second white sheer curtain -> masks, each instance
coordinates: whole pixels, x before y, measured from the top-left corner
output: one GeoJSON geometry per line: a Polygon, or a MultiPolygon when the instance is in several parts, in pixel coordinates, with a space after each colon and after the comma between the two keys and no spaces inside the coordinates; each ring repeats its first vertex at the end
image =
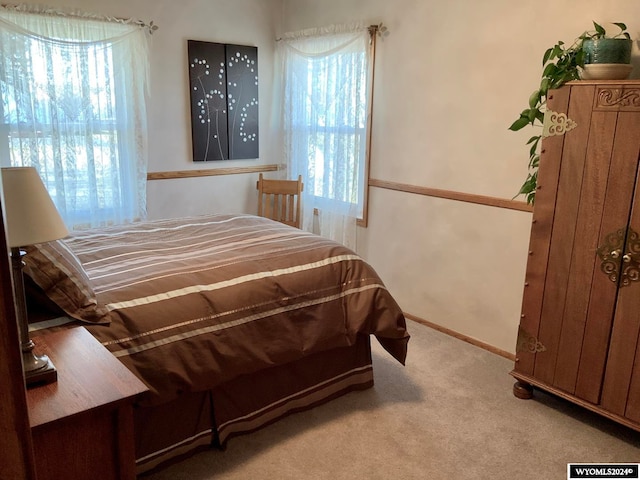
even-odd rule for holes
{"type": "Polygon", "coordinates": [[[369,94],[370,39],[368,29],[360,25],[350,25],[308,30],[287,34],[278,42],[278,52],[282,62],[283,84],[283,103],[284,147],[289,179],[302,175],[304,183],[303,202],[303,228],[340,242],[355,250],[357,219],[362,217],[365,180],[366,131],[369,94]]]}

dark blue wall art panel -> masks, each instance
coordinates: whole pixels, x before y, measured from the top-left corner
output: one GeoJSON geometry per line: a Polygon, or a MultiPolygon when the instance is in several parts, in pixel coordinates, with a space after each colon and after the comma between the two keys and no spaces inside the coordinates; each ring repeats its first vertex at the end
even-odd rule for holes
{"type": "Polygon", "coordinates": [[[227,88],[228,106],[228,125],[229,159],[237,159],[258,158],[258,81],[257,58],[257,47],[252,47],[233,45],[225,45],[226,55],[227,88]]]}
{"type": "Polygon", "coordinates": [[[189,40],[188,47],[193,155],[193,161],[203,161],[233,159],[258,159],[258,78],[257,47],[215,43],[189,40]]]}

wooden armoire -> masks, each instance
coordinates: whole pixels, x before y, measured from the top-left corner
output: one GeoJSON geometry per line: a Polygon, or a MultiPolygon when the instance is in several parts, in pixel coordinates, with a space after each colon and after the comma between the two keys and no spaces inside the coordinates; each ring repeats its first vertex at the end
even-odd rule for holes
{"type": "Polygon", "coordinates": [[[576,403],[636,430],[640,430],[640,180],[638,167],[640,151],[640,81],[575,81],[549,93],[547,105],[524,291],[514,370],[510,374],[517,379],[513,393],[520,398],[530,398],[534,386],[576,403]]]}

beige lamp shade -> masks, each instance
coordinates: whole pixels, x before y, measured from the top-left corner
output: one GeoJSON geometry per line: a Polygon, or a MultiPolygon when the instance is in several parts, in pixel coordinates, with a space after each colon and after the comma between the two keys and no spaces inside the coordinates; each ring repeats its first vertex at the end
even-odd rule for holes
{"type": "Polygon", "coordinates": [[[69,233],[63,222],[37,171],[32,167],[13,167],[1,169],[6,217],[6,228],[10,247],[18,247],[31,245],[59,239],[67,236],[69,233]]]}

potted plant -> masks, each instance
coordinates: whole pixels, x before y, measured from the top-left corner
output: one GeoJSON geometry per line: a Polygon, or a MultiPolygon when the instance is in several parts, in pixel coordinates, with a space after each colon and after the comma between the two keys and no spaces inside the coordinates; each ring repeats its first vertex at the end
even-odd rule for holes
{"type": "Polygon", "coordinates": [[[614,37],[607,37],[603,27],[594,22],[595,32],[588,32],[583,35],[582,42],[582,48],[584,52],[584,70],[580,78],[587,79],[623,79],[627,78],[632,69],[631,60],[632,41],[629,34],[626,30],[626,25],[622,23],[613,23],[621,30],[614,37]]]}
{"type": "MultiPolygon", "coordinates": [[[[542,62],[543,66],[542,78],[538,89],[531,94],[527,108],[521,112],[519,118],[508,128],[513,131],[518,131],[528,125],[542,127],[548,90],[560,88],[566,82],[587,77],[591,73],[592,78],[602,79],[613,75],[623,79],[629,75],[631,68],[630,63],[632,42],[625,23],[612,23],[621,30],[613,36],[607,36],[605,29],[594,21],[594,30],[585,32],[575,40],[572,45],[567,46],[561,41],[545,51],[542,62]],[[596,64],[615,65],[607,69],[589,67],[596,64]],[[602,54],[603,45],[608,54],[602,54]],[[612,44],[604,40],[615,40],[612,44]],[[616,49],[622,49],[621,53],[616,49]]],[[[531,137],[527,142],[529,149],[529,173],[517,195],[524,195],[528,204],[534,205],[537,180],[537,171],[539,163],[539,150],[542,134],[531,137]]]]}

